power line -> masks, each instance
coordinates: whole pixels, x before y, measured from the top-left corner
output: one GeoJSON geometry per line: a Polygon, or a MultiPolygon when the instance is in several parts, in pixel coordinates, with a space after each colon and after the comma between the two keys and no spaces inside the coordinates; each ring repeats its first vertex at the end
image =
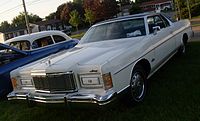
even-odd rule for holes
{"type": "Polygon", "coordinates": [[[19,5],[18,5],[9,9],[5,10],[1,12],[0,13],[1,14],[14,10],[17,8],[21,7],[23,5],[21,4],[19,5]]]}
{"type": "Polygon", "coordinates": [[[8,1],[3,1],[5,2],[1,3],[0,9],[3,5],[4,6],[13,0],[6,0],[8,1]]]}
{"type": "MultiPolygon", "coordinates": [[[[0,12],[0,14],[2,14],[16,10],[18,8],[22,7],[22,4],[20,4],[11,8],[0,12]]],[[[45,0],[32,0],[34,1],[27,2],[27,6],[29,6],[37,4],[43,2],[49,2],[45,0]]],[[[6,1],[5,3],[7,3],[6,1]]]]}
{"type": "MultiPolygon", "coordinates": [[[[13,11],[14,10],[21,7],[23,5],[21,4],[18,5],[13,7],[9,9],[5,10],[1,12],[0,13],[1,14],[2,14],[13,11]]],[[[34,0],[29,2],[28,3],[29,6],[42,0],[34,0]]]]}

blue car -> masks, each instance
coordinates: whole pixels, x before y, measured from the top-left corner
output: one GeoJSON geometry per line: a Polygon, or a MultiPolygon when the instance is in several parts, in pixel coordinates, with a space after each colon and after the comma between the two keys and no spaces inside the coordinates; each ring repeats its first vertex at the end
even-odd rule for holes
{"type": "MultiPolygon", "coordinates": [[[[9,45],[0,43],[0,98],[4,98],[8,93],[12,91],[12,84],[10,79],[10,75],[9,75],[11,71],[17,68],[27,64],[29,63],[45,57],[51,54],[58,52],[62,50],[71,48],[78,44],[79,40],[75,39],[71,39],[67,40],[49,45],[43,46],[39,43],[30,42],[29,44],[24,44],[24,41],[26,40],[20,41],[9,41],[9,45]],[[24,47],[24,45],[29,45],[32,47],[24,47]],[[41,47],[37,47],[40,46],[41,46],[41,47]]],[[[53,37],[53,35],[51,35],[53,41],[55,42],[55,40],[53,37]]],[[[31,35],[26,35],[29,36],[31,35]]]]}

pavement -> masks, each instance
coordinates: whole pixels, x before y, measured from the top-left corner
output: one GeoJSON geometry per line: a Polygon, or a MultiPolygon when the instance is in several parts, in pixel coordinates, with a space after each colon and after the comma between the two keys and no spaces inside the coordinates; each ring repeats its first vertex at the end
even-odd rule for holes
{"type": "Polygon", "coordinates": [[[196,25],[198,26],[193,26],[192,29],[194,33],[194,37],[190,40],[193,41],[200,41],[200,18],[194,18],[196,19],[192,19],[191,22],[192,25],[196,25]]]}
{"type": "Polygon", "coordinates": [[[200,26],[194,26],[196,27],[192,27],[194,33],[194,37],[190,40],[193,41],[200,41],[200,26]]]}

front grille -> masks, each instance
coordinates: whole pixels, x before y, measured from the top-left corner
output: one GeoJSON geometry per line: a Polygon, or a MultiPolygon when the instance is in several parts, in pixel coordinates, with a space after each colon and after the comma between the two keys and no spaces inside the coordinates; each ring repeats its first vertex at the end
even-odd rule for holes
{"type": "Polygon", "coordinates": [[[74,75],[70,73],[71,74],[48,74],[45,76],[34,76],[33,79],[35,87],[37,91],[47,91],[51,93],[58,92],[70,92],[75,90],[76,89],[75,84],[75,82],[74,75]]]}

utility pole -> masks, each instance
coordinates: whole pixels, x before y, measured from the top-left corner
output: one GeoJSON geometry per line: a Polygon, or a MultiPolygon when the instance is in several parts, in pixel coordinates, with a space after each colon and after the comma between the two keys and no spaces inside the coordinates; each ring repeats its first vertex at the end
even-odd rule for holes
{"type": "Polygon", "coordinates": [[[187,5],[189,17],[190,20],[191,18],[191,13],[190,9],[189,0],[187,0],[187,5]]]}
{"type": "Polygon", "coordinates": [[[179,17],[178,20],[182,19],[181,18],[181,12],[179,2],[178,0],[175,0],[178,12],[177,10],[177,15],[178,13],[177,17],[179,17]]]}
{"type": "Polygon", "coordinates": [[[29,35],[31,33],[30,28],[29,21],[26,8],[25,2],[26,1],[22,0],[24,9],[25,17],[26,25],[28,33],[29,35]]]}

